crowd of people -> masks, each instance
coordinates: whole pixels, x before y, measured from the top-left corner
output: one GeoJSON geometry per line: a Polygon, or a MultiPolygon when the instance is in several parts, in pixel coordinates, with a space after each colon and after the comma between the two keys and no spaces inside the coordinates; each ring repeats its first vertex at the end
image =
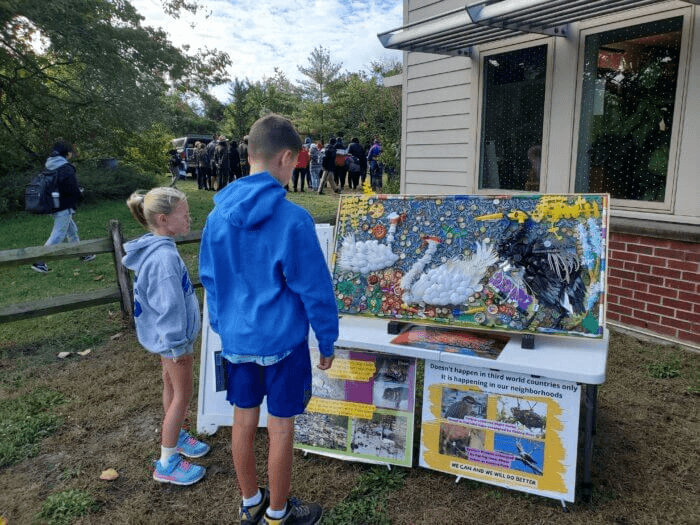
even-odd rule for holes
{"type": "MultiPolygon", "coordinates": [[[[383,167],[378,158],[382,151],[379,139],[373,140],[372,144],[362,145],[355,136],[346,147],[341,137],[333,137],[325,144],[320,140],[314,141],[308,136],[302,146],[290,183],[284,188],[289,191],[298,192],[311,191],[322,194],[327,183],[335,192],[340,193],[347,187],[350,191],[360,191],[369,175],[372,189],[376,191],[382,188],[383,167]]],[[[233,181],[249,175],[250,171],[248,152],[248,135],[238,142],[216,134],[210,143],[196,142],[193,154],[195,165],[195,174],[200,190],[218,191],[233,181]]]]}

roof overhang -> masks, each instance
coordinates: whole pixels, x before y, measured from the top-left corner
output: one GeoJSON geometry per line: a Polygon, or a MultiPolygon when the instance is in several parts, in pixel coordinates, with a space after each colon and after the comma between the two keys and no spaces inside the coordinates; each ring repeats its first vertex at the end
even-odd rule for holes
{"type": "MultiPolygon", "coordinates": [[[[480,0],[456,9],[397,28],[377,35],[384,48],[458,56],[470,56],[474,46],[528,33],[535,33],[563,37],[569,35],[569,24],[604,15],[614,14],[629,9],[662,3],[668,0],[480,0]]],[[[700,0],[683,0],[689,3],[700,4],[700,0]]]]}

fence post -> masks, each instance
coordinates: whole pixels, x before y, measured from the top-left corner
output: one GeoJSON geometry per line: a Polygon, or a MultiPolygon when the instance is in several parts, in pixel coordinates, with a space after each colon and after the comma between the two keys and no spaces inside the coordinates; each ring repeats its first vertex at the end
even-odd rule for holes
{"type": "Polygon", "coordinates": [[[124,240],[122,235],[120,222],[118,220],[110,219],[108,228],[113,247],[114,262],[116,271],[117,281],[121,296],[121,308],[123,317],[129,320],[132,327],[134,326],[133,309],[133,294],[132,285],[128,269],[122,263],[122,259],[125,254],[123,247],[124,240]]]}

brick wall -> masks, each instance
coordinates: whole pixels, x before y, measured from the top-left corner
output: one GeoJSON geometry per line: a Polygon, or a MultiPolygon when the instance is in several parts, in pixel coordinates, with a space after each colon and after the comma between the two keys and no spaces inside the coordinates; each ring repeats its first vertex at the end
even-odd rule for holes
{"type": "Polygon", "coordinates": [[[693,345],[700,345],[700,244],[675,241],[637,235],[611,233],[609,250],[607,319],[635,329],[640,329],[693,345]]]}

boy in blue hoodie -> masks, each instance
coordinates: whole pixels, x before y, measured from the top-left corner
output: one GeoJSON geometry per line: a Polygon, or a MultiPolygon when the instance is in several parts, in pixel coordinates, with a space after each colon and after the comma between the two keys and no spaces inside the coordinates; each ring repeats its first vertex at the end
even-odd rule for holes
{"type": "Polygon", "coordinates": [[[207,219],[200,247],[200,277],[206,292],[211,327],[220,336],[227,367],[227,398],[235,408],[232,429],[232,456],[242,495],[239,516],[242,524],[293,525],[317,524],[323,511],[318,504],[304,504],[293,498],[289,499],[295,416],[303,413],[311,395],[311,366],[308,342],[309,323],[314,330],[321,355],[318,367],[324,370],[331,367],[334,355],[334,343],[338,336],[338,314],[331,280],[315,230],[313,219],[306,210],[286,200],[286,190],[302,146],[301,139],[289,120],[277,115],[269,115],[258,120],[251,128],[248,139],[251,174],[227,186],[214,197],[215,207],[207,219]],[[260,405],[266,395],[267,399],[269,444],[268,469],[269,489],[259,489],[254,452],[254,439],[259,419],[260,405]]]}

